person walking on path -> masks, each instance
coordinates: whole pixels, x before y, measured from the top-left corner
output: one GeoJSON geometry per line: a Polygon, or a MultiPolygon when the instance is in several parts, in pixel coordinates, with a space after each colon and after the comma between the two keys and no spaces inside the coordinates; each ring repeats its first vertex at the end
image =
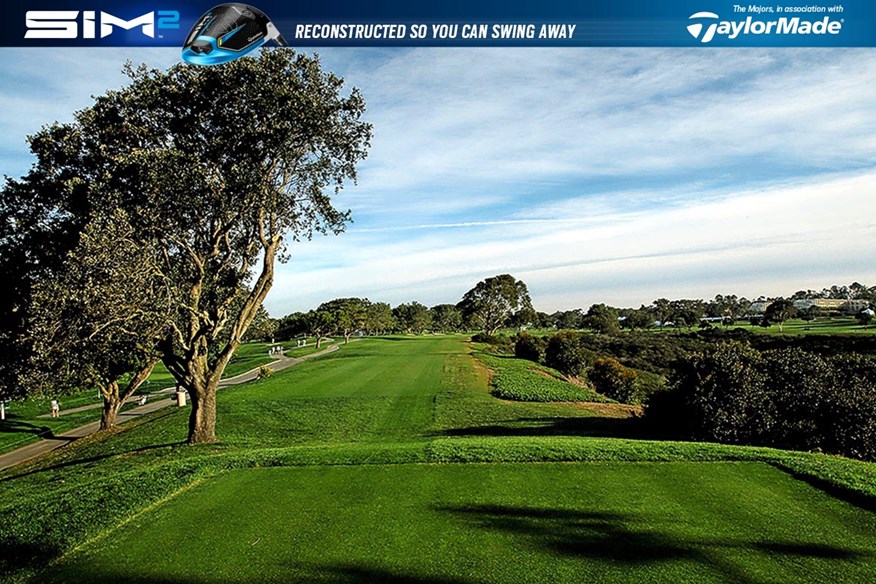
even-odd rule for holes
{"type": "Polygon", "coordinates": [[[59,417],[59,409],[60,405],[58,400],[56,399],[52,399],[51,402],[51,414],[53,418],[55,418],[59,417]]]}

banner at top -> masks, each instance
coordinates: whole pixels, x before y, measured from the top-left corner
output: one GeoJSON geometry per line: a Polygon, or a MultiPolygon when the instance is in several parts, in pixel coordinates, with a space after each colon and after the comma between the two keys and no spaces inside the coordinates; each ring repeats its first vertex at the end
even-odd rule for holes
{"type": "Polygon", "coordinates": [[[327,4],[259,0],[246,4],[270,19],[271,31],[258,31],[234,20],[215,21],[218,2],[159,0],[80,0],[76,1],[36,0],[22,6],[7,2],[2,9],[1,46],[143,46],[191,46],[210,25],[218,36],[201,39],[204,50],[233,51],[232,46],[264,42],[264,38],[282,39],[290,46],[309,47],[332,46],[540,46],[563,47],[606,46],[659,47],[876,47],[876,3],[871,0],[839,0],[835,2],[791,0],[740,2],[709,0],[681,0],[669,3],[644,0],[583,1],[579,0],[486,1],[474,2],[455,0],[428,3],[388,0],[376,4],[345,0],[327,4]]]}

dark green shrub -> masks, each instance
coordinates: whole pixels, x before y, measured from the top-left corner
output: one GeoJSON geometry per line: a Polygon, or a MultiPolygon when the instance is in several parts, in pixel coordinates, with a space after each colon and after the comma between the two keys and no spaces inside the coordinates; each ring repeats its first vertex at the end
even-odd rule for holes
{"type": "Polygon", "coordinates": [[[833,379],[833,367],[817,355],[794,348],[763,352],[759,366],[760,372],[765,381],[765,389],[769,396],[770,417],[774,420],[766,442],[780,448],[810,450],[822,447],[823,426],[830,423],[823,417],[822,404],[832,385],[833,379]]]}
{"type": "Polygon", "coordinates": [[[720,345],[680,362],[671,379],[671,394],[650,401],[646,410],[646,416],[669,428],[673,424],[694,439],[739,444],[760,444],[774,423],[763,377],[758,366],[761,358],[760,354],[748,345],[732,342],[720,345]],[[676,409],[672,412],[665,411],[667,405],[676,409]]]}
{"type": "Polygon", "coordinates": [[[822,405],[823,417],[829,422],[824,429],[822,439],[822,446],[825,451],[876,462],[876,359],[858,355],[843,355],[829,359],[833,372],[833,384],[829,389],[822,405]]]}
{"type": "Polygon", "coordinates": [[[561,372],[567,375],[578,376],[585,370],[587,363],[587,351],[581,346],[579,334],[570,332],[560,332],[548,339],[545,351],[545,365],[561,372]]]}
{"type": "Polygon", "coordinates": [[[650,395],[644,415],[654,428],[666,430],[681,437],[741,444],[757,444],[797,450],[819,450],[876,462],[876,359],[854,354],[824,357],[795,348],[766,351],[761,353],[749,346],[734,342],[717,346],[703,353],[681,361],[671,379],[669,390],[650,395]]]}
{"type": "Polygon", "coordinates": [[[546,342],[543,337],[534,337],[522,331],[515,337],[514,348],[515,357],[535,362],[541,362],[543,359],[546,342]]]}
{"type": "Polygon", "coordinates": [[[637,373],[633,370],[624,366],[615,359],[609,357],[595,359],[588,373],[588,377],[593,384],[596,391],[612,399],[622,403],[633,404],[640,404],[641,398],[637,373]]]}

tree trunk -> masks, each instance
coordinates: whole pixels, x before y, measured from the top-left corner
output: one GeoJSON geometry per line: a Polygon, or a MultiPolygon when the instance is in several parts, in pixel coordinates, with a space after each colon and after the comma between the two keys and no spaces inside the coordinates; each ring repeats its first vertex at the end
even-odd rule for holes
{"type": "Polygon", "coordinates": [[[316,349],[318,350],[320,347],[322,338],[320,334],[317,334],[316,337],[316,349]]]}
{"type": "Polygon", "coordinates": [[[124,392],[120,391],[118,380],[109,382],[100,390],[103,397],[103,408],[99,431],[108,430],[116,425],[117,416],[123,404],[150,375],[158,359],[153,359],[145,364],[134,373],[124,392]]]}
{"type": "Polygon", "coordinates": [[[344,334],[345,344],[348,344],[351,335],[351,331],[344,331],[344,334]]]}
{"type": "Polygon", "coordinates": [[[119,395],[119,387],[117,382],[111,382],[106,384],[101,391],[103,399],[103,407],[101,417],[99,430],[102,431],[110,429],[116,425],[117,415],[122,405],[122,401],[119,395]]]}
{"type": "Polygon", "coordinates": [[[215,443],[217,439],[215,430],[216,420],[216,391],[219,383],[208,383],[203,386],[197,385],[189,391],[192,405],[189,421],[188,443],[193,445],[215,443]]]}

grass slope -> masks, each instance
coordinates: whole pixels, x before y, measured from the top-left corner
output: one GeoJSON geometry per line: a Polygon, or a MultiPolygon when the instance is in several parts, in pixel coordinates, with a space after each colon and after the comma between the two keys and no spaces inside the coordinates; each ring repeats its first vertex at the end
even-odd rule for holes
{"type": "Polygon", "coordinates": [[[494,372],[493,382],[493,394],[500,398],[521,401],[548,402],[568,402],[577,401],[600,402],[610,402],[614,401],[596,392],[592,388],[574,384],[564,380],[559,372],[524,359],[480,353],[478,357],[494,372]]]}

